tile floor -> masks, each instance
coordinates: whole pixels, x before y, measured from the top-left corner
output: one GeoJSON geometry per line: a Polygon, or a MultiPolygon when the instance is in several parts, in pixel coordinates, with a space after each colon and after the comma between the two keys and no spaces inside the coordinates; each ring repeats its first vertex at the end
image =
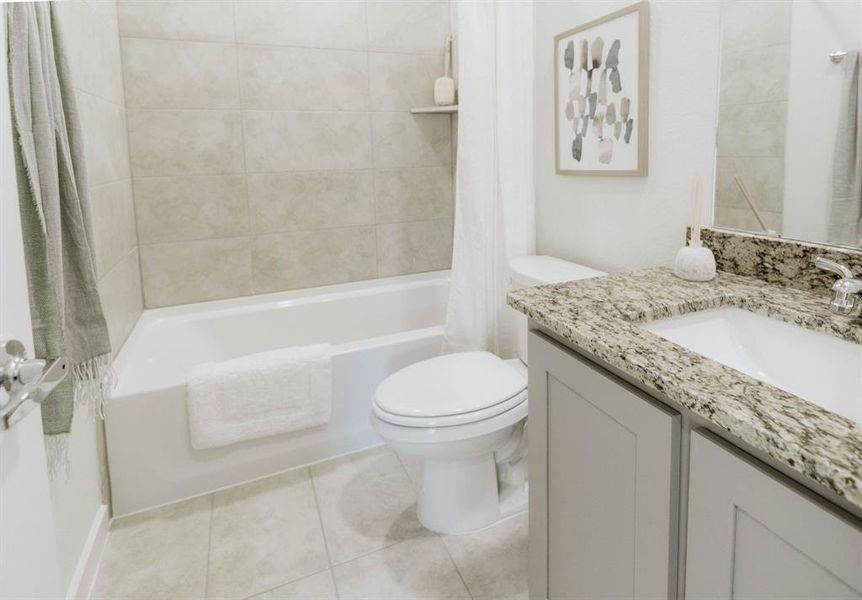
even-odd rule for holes
{"type": "Polygon", "coordinates": [[[387,599],[527,599],[527,514],[517,515],[479,532],[460,536],[439,536],[421,528],[415,512],[418,465],[383,446],[115,521],[95,586],[95,599],[199,599],[208,598],[272,600],[387,599]]]}

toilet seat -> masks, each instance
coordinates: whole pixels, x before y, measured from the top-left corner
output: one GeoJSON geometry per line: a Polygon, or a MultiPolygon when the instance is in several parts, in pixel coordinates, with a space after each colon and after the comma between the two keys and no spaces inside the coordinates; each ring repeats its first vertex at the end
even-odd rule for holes
{"type": "Polygon", "coordinates": [[[428,428],[447,427],[483,421],[504,413],[525,402],[527,395],[527,381],[523,374],[498,357],[488,352],[461,352],[437,357],[416,363],[390,376],[378,388],[374,397],[373,412],[381,421],[406,427],[428,428]]]}

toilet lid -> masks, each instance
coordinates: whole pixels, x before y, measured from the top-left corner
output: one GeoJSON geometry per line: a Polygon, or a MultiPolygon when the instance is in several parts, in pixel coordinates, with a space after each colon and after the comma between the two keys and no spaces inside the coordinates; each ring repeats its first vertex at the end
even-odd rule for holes
{"type": "Polygon", "coordinates": [[[419,418],[456,416],[479,411],[487,416],[489,411],[484,410],[496,405],[507,404],[526,391],[527,381],[522,374],[495,355],[488,352],[461,352],[437,357],[416,363],[393,374],[383,381],[377,389],[374,400],[377,411],[403,417],[419,418]]]}

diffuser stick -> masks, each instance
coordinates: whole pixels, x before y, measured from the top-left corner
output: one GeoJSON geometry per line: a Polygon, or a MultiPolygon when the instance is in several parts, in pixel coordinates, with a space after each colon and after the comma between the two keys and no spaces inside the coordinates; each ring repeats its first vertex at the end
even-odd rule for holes
{"type": "Polygon", "coordinates": [[[702,207],[702,180],[698,177],[695,188],[691,238],[690,245],[696,247],[701,245],[701,229],[702,207]]]}

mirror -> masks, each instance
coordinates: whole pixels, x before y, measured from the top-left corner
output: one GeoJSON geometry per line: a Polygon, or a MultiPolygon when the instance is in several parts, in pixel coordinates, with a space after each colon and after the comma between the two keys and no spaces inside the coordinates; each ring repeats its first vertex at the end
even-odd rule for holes
{"type": "Polygon", "coordinates": [[[862,2],[857,0],[721,0],[721,50],[715,190],[714,226],[813,242],[862,248],[862,137],[857,126],[862,125],[862,81],[860,77],[862,41],[862,2]]]}

